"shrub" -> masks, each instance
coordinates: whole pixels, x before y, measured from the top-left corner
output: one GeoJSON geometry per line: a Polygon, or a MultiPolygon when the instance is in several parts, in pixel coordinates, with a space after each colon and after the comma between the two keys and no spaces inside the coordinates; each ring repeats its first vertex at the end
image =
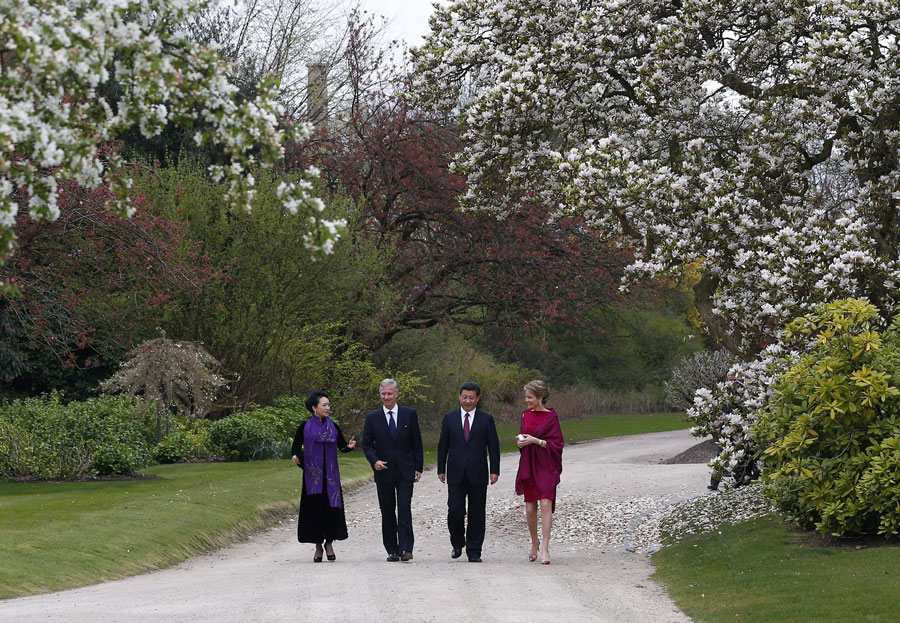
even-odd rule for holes
{"type": "Polygon", "coordinates": [[[210,423],[207,430],[210,448],[213,452],[227,459],[240,461],[269,458],[275,454],[278,438],[277,433],[267,426],[259,419],[246,412],[241,412],[210,423]]]}
{"type": "Polygon", "coordinates": [[[695,394],[698,389],[715,387],[719,383],[725,380],[729,370],[735,359],[724,350],[711,352],[707,351],[699,351],[688,357],[682,358],[672,371],[671,378],[665,382],[666,398],[669,406],[678,411],[687,411],[693,404],[695,394]]]}
{"type": "MultiPolygon", "coordinates": [[[[292,439],[300,423],[311,415],[305,405],[305,397],[289,396],[283,396],[275,399],[272,405],[264,407],[259,407],[247,412],[250,416],[260,421],[268,428],[273,431],[278,439],[292,439]]],[[[332,414],[330,418],[340,424],[340,415],[332,414]]]]}
{"type": "Polygon", "coordinates": [[[185,430],[177,430],[172,432],[154,447],[152,453],[154,460],[159,463],[175,463],[195,456],[194,451],[194,447],[185,430]]]}
{"type": "Polygon", "coordinates": [[[58,393],[44,397],[23,400],[0,405],[0,475],[7,477],[49,479],[77,479],[102,475],[132,475],[139,468],[150,463],[150,449],[144,433],[147,420],[152,417],[152,407],[131,398],[119,397],[104,397],[63,405],[58,393]]]}
{"type": "Polygon", "coordinates": [[[775,503],[804,527],[814,527],[824,534],[873,533],[896,535],[900,529],[900,382],[900,321],[896,320],[882,336],[878,329],[878,309],[865,301],[846,299],[824,305],[787,325],[784,342],[796,345],[795,352],[804,353],[790,358],[774,386],[774,396],[757,421],[754,432],[764,449],[766,491],[775,503]]]}
{"type": "Polygon", "coordinates": [[[215,371],[220,365],[200,344],[186,341],[175,341],[165,338],[165,331],[162,337],[146,341],[136,347],[114,375],[101,384],[103,391],[113,393],[121,392],[142,396],[156,405],[156,439],[160,441],[164,438],[163,424],[165,420],[165,436],[171,432],[171,409],[182,415],[200,418],[227,381],[215,371]]]}

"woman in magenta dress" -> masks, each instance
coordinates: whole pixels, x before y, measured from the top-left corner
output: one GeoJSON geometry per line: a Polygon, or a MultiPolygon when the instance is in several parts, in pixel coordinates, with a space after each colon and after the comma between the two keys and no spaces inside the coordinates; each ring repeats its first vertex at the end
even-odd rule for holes
{"type": "Polygon", "coordinates": [[[517,444],[520,450],[520,460],[516,481],[516,494],[525,496],[526,517],[532,543],[528,561],[535,561],[540,550],[542,564],[550,564],[549,543],[552,526],[552,515],[555,509],[556,490],[562,470],[562,451],[564,443],[558,417],[554,409],[545,407],[545,403],[549,396],[549,387],[544,381],[534,380],[524,386],[527,410],[523,414],[517,444]],[[543,542],[539,542],[537,528],[538,504],[540,508],[543,542]]]}

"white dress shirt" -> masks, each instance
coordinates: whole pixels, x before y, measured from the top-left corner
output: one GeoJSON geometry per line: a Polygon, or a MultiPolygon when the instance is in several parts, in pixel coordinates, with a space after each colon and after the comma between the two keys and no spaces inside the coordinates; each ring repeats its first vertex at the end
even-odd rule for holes
{"type": "Polygon", "coordinates": [[[474,422],[475,410],[467,412],[461,407],[460,409],[461,413],[460,416],[462,429],[465,430],[465,425],[466,413],[469,413],[469,423],[470,433],[474,422]]]}
{"type": "Polygon", "coordinates": [[[389,409],[383,405],[383,412],[389,428],[390,426],[391,416],[388,415],[389,410],[393,415],[393,418],[396,426],[398,423],[398,412],[399,406],[395,404],[394,409],[389,409]]]}

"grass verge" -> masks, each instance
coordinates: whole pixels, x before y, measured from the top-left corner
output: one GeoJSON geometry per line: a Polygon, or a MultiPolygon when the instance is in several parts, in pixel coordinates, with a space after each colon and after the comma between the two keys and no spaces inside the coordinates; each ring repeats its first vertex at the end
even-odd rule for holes
{"type": "Polygon", "coordinates": [[[746,623],[789,623],[895,622],[900,608],[900,594],[897,590],[897,571],[900,567],[900,545],[862,546],[857,544],[823,545],[817,537],[793,531],[774,514],[748,522],[720,527],[718,532],[689,537],[654,554],[655,578],[665,585],[678,606],[697,623],[741,622],[746,623]]]}
{"type": "MultiPolygon", "coordinates": [[[[97,482],[53,482],[19,483],[0,480],[0,599],[65,589],[132,575],[179,563],[191,556],[241,540],[294,512],[299,498],[300,471],[287,461],[257,461],[237,463],[208,463],[155,466],[143,471],[153,479],[97,482]]],[[[620,435],[686,428],[679,414],[605,415],[561,423],[568,442],[620,435]]],[[[369,479],[372,472],[361,451],[339,456],[345,491],[369,479]]],[[[516,451],[514,439],[519,425],[503,424],[498,428],[502,452],[516,451]]],[[[438,431],[425,431],[425,463],[435,463],[438,431]]]]}
{"type": "MultiPolygon", "coordinates": [[[[286,460],[233,463],[200,463],[154,466],[143,471],[154,479],[96,482],[52,482],[30,483],[0,482],[0,599],[64,589],[131,575],[175,564],[195,555],[248,537],[252,533],[276,523],[294,510],[299,499],[300,471],[286,460]]],[[[346,490],[366,481],[372,472],[361,452],[341,456],[342,477],[346,490]]]]}

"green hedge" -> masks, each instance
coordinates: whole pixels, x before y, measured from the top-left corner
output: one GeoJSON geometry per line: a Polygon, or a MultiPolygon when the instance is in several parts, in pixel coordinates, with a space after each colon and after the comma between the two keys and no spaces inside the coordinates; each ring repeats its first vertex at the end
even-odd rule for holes
{"type": "Polygon", "coordinates": [[[154,407],[127,397],[105,397],[63,404],[58,393],[47,396],[0,404],[0,477],[54,479],[76,479],[113,475],[132,475],[139,468],[151,463],[151,452],[147,434],[154,407]]]}
{"type": "Polygon", "coordinates": [[[210,423],[206,430],[211,450],[216,454],[230,460],[241,461],[272,458],[277,454],[280,446],[278,433],[260,419],[248,412],[241,412],[210,423]]]}

